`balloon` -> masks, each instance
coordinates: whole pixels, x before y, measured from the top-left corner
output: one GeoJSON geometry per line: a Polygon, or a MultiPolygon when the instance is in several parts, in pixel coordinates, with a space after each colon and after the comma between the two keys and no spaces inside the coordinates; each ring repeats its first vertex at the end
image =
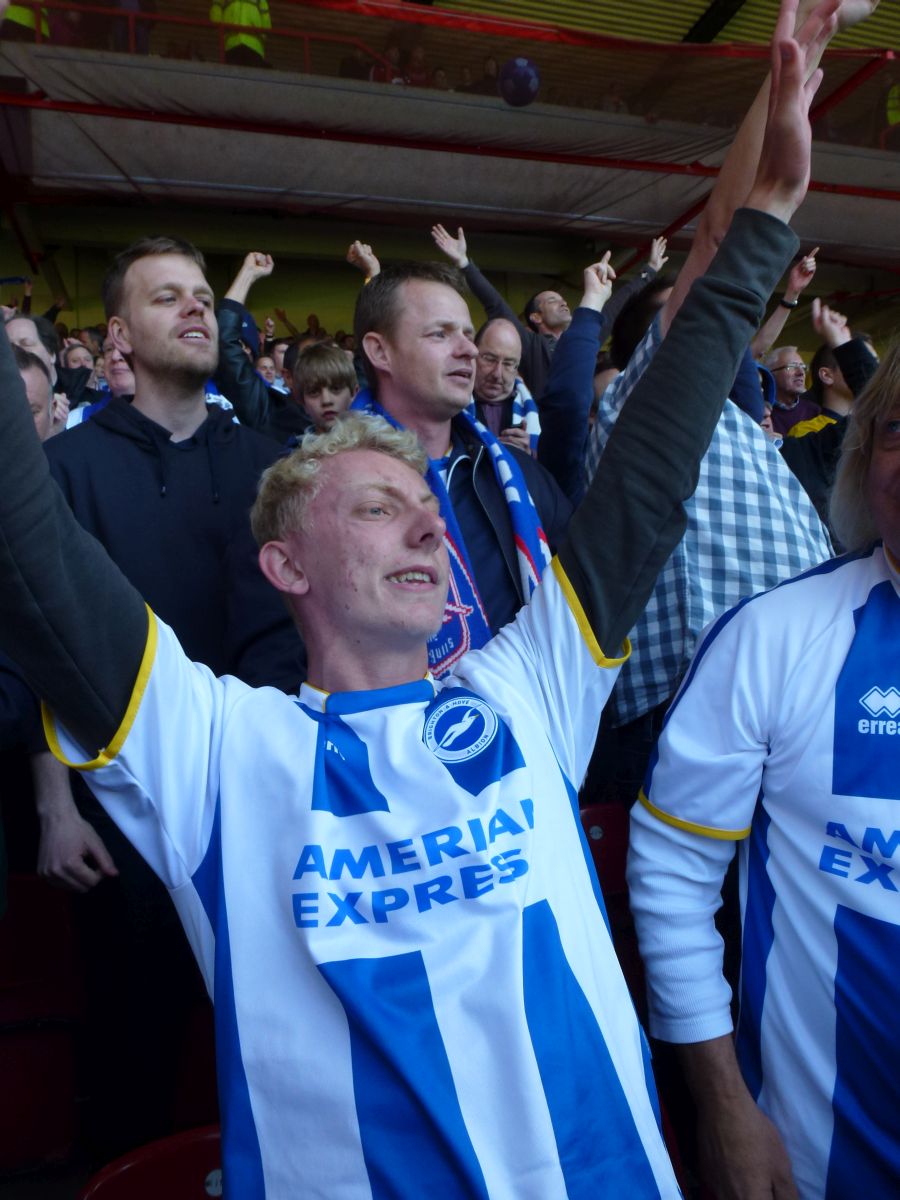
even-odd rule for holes
{"type": "Polygon", "coordinates": [[[519,107],[529,105],[537,96],[540,84],[540,72],[535,63],[525,57],[517,57],[506,61],[500,69],[498,79],[498,93],[510,105],[519,107]]]}

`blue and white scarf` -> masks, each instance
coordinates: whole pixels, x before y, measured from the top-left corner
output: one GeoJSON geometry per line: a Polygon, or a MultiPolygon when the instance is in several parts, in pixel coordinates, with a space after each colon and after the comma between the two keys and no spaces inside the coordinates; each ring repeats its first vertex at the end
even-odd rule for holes
{"type": "MultiPolygon", "coordinates": [[[[517,379],[512,395],[512,406],[511,423],[514,428],[524,428],[529,438],[530,449],[532,456],[536,456],[541,429],[538,407],[523,380],[517,379]]],[[[477,422],[475,396],[465,411],[477,422]]]]}
{"type": "MultiPolygon", "coordinates": [[[[485,645],[493,635],[478,591],[470,561],[442,474],[442,461],[430,459],[426,480],[439,501],[441,515],[446,524],[445,542],[450,558],[450,584],[442,627],[428,643],[429,667],[436,678],[446,674],[467,650],[485,645]]],[[[465,410],[459,417],[488,451],[496,477],[503,490],[512,525],[519,569],[522,594],[530,598],[551,558],[549,546],[519,464],[486,427],[465,410]]],[[[362,389],[354,400],[352,408],[381,416],[397,428],[402,428],[377,402],[368,389],[362,389]]]]}

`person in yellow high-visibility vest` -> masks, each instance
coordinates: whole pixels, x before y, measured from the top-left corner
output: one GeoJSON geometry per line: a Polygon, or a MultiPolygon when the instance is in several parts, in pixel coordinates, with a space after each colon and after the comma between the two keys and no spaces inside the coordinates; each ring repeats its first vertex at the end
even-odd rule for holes
{"type": "Polygon", "coordinates": [[[887,92],[886,99],[886,128],[881,137],[883,148],[890,150],[897,150],[900,146],[900,83],[894,83],[887,92]]]}
{"type": "Polygon", "coordinates": [[[227,30],[224,35],[225,61],[232,64],[252,66],[265,66],[265,37],[262,31],[272,28],[268,0],[215,0],[210,6],[210,20],[215,23],[244,26],[246,28],[227,30]]]}
{"type": "MultiPolygon", "coordinates": [[[[0,18],[2,22],[0,36],[3,40],[35,42],[36,38],[37,16],[38,10],[34,7],[22,4],[11,4],[7,7],[0,5],[0,18]]],[[[47,40],[49,36],[48,18],[46,9],[40,8],[40,29],[42,40],[47,40]]]]}

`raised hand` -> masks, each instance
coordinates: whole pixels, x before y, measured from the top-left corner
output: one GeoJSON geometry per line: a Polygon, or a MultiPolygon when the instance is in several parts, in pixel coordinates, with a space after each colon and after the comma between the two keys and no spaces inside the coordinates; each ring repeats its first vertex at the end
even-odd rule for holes
{"type": "Polygon", "coordinates": [[[792,300],[797,298],[805,289],[813,279],[816,269],[816,256],[820,249],[817,245],[812,251],[793,266],[790,272],[785,294],[786,298],[792,300]]]}
{"type": "Polygon", "coordinates": [[[276,330],[274,318],[266,316],[264,323],[264,335],[266,339],[270,339],[274,338],[276,330]]]}
{"type": "Polygon", "coordinates": [[[651,250],[648,262],[649,266],[656,271],[659,272],[668,260],[666,254],[667,244],[667,240],[663,235],[653,239],[651,243],[651,250]]]}
{"type": "Polygon", "coordinates": [[[225,298],[242,304],[246,304],[248,294],[254,283],[260,279],[271,275],[274,268],[274,260],[270,255],[256,251],[251,251],[246,255],[239,271],[226,293],[225,298]]]}
{"type": "Polygon", "coordinates": [[[798,0],[782,0],[771,48],[771,83],[768,116],[756,179],[747,202],[749,206],[767,211],[785,221],[789,220],[805,196],[810,176],[811,131],[808,116],[811,103],[823,77],[821,69],[814,70],[806,80],[809,63],[816,61],[836,28],[839,0],[821,0],[798,29],[795,36],[790,35],[796,20],[798,0]]]}
{"type": "Polygon", "coordinates": [[[431,236],[438,247],[458,268],[463,269],[468,265],[467,246],[465,235],[462,227],[458,227],[455,239],[442,225],[438,224],[432,227],[431,236]]]}
{"type": "Polygon", "coordinates": [[[828,307],[818,297],[813,299],[812,308],[812,317],[813,325],[820,338],[832,349],[849,341],[851,337],[846,316],[828,307]]]}
{"type": "Polygon", "coordinates": [[[838,22],[838,29],[842,31],[852,27],[869,17],[878,6],[880,0],[842,0],[837,14],[838,22]]]}
{"type": "Polygon", "coordinates": [[[274,261],[272,256],[261,252],[251,251],[246,256],[241,270],[250,277],[250,282],[254,282],[259,279],[271,275],[274,268],[274,261]]]}
{"type": "Polygon", "coordinates": [[[381,269],[379,260],[370,245],[357,240],[352,243],[348,249],[346,257],[347,262],[356,267],[369,279],[379,274],[381,269]]]}
{"type": "Polygon", "coordinates": [[[610,251],[607,251],[601,260],[587,267],[583,272],[584,290],[580,306],[598,311],[602,311],[612,292],[612,282],[616,277],[616,272],[610,265],[610,251]]]}
{"type": "Polygon", "coordinates": [[[70,410],[70,404],[67,396],[63,393],[54,393],[51,403],[51,421],[48,438],[62,432],[66,427],[70,410]]]}

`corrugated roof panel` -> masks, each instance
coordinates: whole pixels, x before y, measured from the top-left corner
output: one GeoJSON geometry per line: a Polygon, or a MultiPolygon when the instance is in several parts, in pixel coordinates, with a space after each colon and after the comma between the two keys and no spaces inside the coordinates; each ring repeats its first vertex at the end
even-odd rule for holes
{"type": "MultiPolygon", "coordinates": [[[[544,0],[444,0],[443,8],[512,19],[517,17],[608,35],[658,42],[681,42],[688,31],[707,10],[712,0],[643,0],[639,3],[626,0],[556,0],[551,6],[544,0]]],[[[882,0],[881,5],[869,19],[834,39],[833,47],[900,49],[900,5],[890,0],[882,0]]],[[[743,5],[715,39],[716,43],[743,42],[765,44],[772,35],[780,0],[744,0],[743,5]]]]}
{"type": "Polygon", "coordinates": [[[543,0],[445,0],[441,6],[447,9],[510,19],[520,18],[608,35],[660,42],[679,42],[708,7],[709,0],[643,0],[636,2],[617,0],[555,0],[552,5],[543,0]]]}
{"type": "MultiPolygon", "coordinates": [[[[882,0],[880,6],[872,16],[852,29],[844,32],[834,39],[832,47],[879,48],[897,50],[900,46],[900,6],[891,0],[882,0]]],[[[779,7],[779,0],[746,0],[741,8],[716,38],[716,42],[742,42],[765,43],[771,36],[779,7]]]]}

